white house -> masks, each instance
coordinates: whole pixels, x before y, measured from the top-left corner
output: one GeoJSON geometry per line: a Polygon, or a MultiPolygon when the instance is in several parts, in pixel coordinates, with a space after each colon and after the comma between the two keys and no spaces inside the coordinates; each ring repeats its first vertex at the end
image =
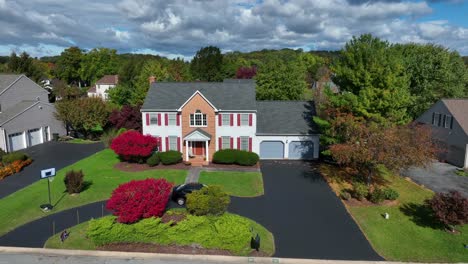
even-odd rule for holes
{"type": "Polygon", "coordinates": [[[88,97],[99,97],[105,100],[109,99],[108,98],[108,90],[114,88],[118,83],[118,75],[105,75],[94,84],[96,85],[93,86],[87,91],[88,97]]]}

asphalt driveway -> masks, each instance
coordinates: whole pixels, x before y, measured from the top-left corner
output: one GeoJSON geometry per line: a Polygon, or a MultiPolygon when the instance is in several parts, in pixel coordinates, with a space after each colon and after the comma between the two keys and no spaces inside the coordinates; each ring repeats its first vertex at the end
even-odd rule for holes
{"type": "Polygon", "coordinates": [[[268,228],[275,236],[276,251],[275,256],[286,258],[303,258],[349,260],[383,260],[372,248],[356,224],[352,219],[341,202],[332,191],[318,171],[317,163],[312,163],[297,161],[262,161],[261,166],[264,179],[265,195],[257,198],[232,198],[230,211],[253,219],[268,228]]]}
{"type": "Polygon", "coordinates": [[[419,184],[423,185],[428,188],[436,192],[448,192],[452,190],[458,191],[468,198],[468,177],[459,176],[455,174],[457,167],[447,163],[434,162],[426,168],[420,167],[412,168],[402,173],[410,178],[414,181],[419,184]]]}
{"type": "Polygon", "coordinates": [[[5,197],[35,182],[40,179],[40,172],[42,169],[53,168],[60,169],[78,161],[105,148],[102,143],[86,144],[78,144],[62,142],[46,142],[46,143],[38,145],[22,150],[23,151],[31,156],[34,161],[31,165],[28,166],[18,173],[10,176],[0,181],[0,199],[5,197]]]}

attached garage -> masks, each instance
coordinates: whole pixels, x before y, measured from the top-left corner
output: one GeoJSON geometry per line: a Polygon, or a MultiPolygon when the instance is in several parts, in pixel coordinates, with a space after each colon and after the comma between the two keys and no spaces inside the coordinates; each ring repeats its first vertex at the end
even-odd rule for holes
{"type": "Polygon", "coordinates": [[[42,142],[42,135],[41,130],[40,128],[36,128],[28,131],[28,138],[29,146],[32,146],[43,143],[42,142]]]}
{"type": "Polygon", "coordinates": [[[284,157],[284,145],[282,141],[262,141],[260,144],[260,158],[263,159],[283,159],[284,157]]]}
{"type": "Polygon", "coordinates": [[[292,141],[289,143],[288,158],[291,159],[304,159],[309,160],[314,159],[314,143],[311,141],[292,141]]]}
{"type": "Polygon", "coordinates": [[[24,137],[22,132],[18,133],[8,134],[9,147],[10,151],[15,151],[26,148],[24,140],[24,137]]]}

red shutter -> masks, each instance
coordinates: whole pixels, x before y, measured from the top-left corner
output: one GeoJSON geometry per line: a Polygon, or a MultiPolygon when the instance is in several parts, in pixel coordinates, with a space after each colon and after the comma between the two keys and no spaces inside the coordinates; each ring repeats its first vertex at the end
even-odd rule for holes
{"type": "Polygon", "coordinates": [[[237,116],[237,125],[240,126],[241,126],[241,116],[239,113],[237,116]]]}
{"type": "Polygon", "coordinates": [[[177,114],[176,117],[176,125],[179,126],[180,126],[180,114],[177,114]]]}
{"type": "Polygon", "coordinates": [[[253,115],[251,114],[249,114],[249,126],[252,126],[252,121],[253,115]]]}
{"type": "Polygon", "coordinates": [[[165,113],[165,125],[168,126],[168,113],[165,113]]]}
{"type": "Polygon", "coordinates": [[[218,150],[220,150],[222,149],[222,139],[220,136],[218,139],[218,145],[219,143],[218,150]]]}
{"type": "Polygon", "coordinates": [[[233,141],[234,141],[233,137],[230,137],[230,148],[233,149],[234,149],[234,145],[233,141]]]}
{"type": "Polygon", "coordinates": [[[218,126],[222,126],[222,114],[218,114],[218,126]]]}
{"type": "Polygon", "coordinates": [[[249,137],[249,152],[253,151],[252,150],[252,139],[253,138],[249,137]]]}
{"type": "Polygon", "coordinates": [[[240,145],[241,147],[241,139],[239,136],[237,139],[237,149],[241,150],[239,149],[241,149],[240,145]]]}
{"type": "Polygon", "coordinates": [[[230,126],[234,126],[234,114],[230,114],[230,126]]]}
{"type": "Polygon", "coordinates": [[[158,151],[161,152],[162,152],[162,137],[158,137],[159,142],[158,143],[159,147],[158,145],[158,151]]]}
{"type": "Polygon", "coordinates": [[[169,137],[166,137],[165,139],[166,147],[166,151],[169,151],[169,137]]]}
{"type": "Polygon", "coordinates": [[[162,114],[158,113],[158,126],[161,126],[161,115],[162,114]]]}
{"type": "Polygon", "coordinates": [[[180,153],[180,146],[181,140],[180,142],[180,137],[178,137],[177,140],[177,149],[180,153]]]}
{"type": "Polygon", "coordinates": [[[150,114],[148,113],[146,113],[146,125],[149,126],[150,124],[150,114]]]}

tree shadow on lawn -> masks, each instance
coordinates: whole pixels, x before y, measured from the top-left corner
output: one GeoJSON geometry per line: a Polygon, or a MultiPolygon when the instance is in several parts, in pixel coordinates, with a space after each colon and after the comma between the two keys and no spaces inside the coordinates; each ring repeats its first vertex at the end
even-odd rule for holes
{"type": "MultiPolygon", "coordinates": [[[[80,193],[85,191],[89,189],[93,184],[93,182],[91,181],[85,181],[84,180],[82,189],[80,193]]],[[[66,189],[63,192],[63,193],[59,199],[57,200],[53,206],[56,207],[63,199],[68,193],[66,189]]]]}
{"type": "Polygon", "coordinates": [[[445,227],[432,216],[432,210],[427,206],[423,204],[408,203],[400,206],[400,211],[407,216],[410,217],[411,221],[412,221],[419,226],[424,227],[429,227],[433,229],[439,229],[443,230],[445,227]]]}

